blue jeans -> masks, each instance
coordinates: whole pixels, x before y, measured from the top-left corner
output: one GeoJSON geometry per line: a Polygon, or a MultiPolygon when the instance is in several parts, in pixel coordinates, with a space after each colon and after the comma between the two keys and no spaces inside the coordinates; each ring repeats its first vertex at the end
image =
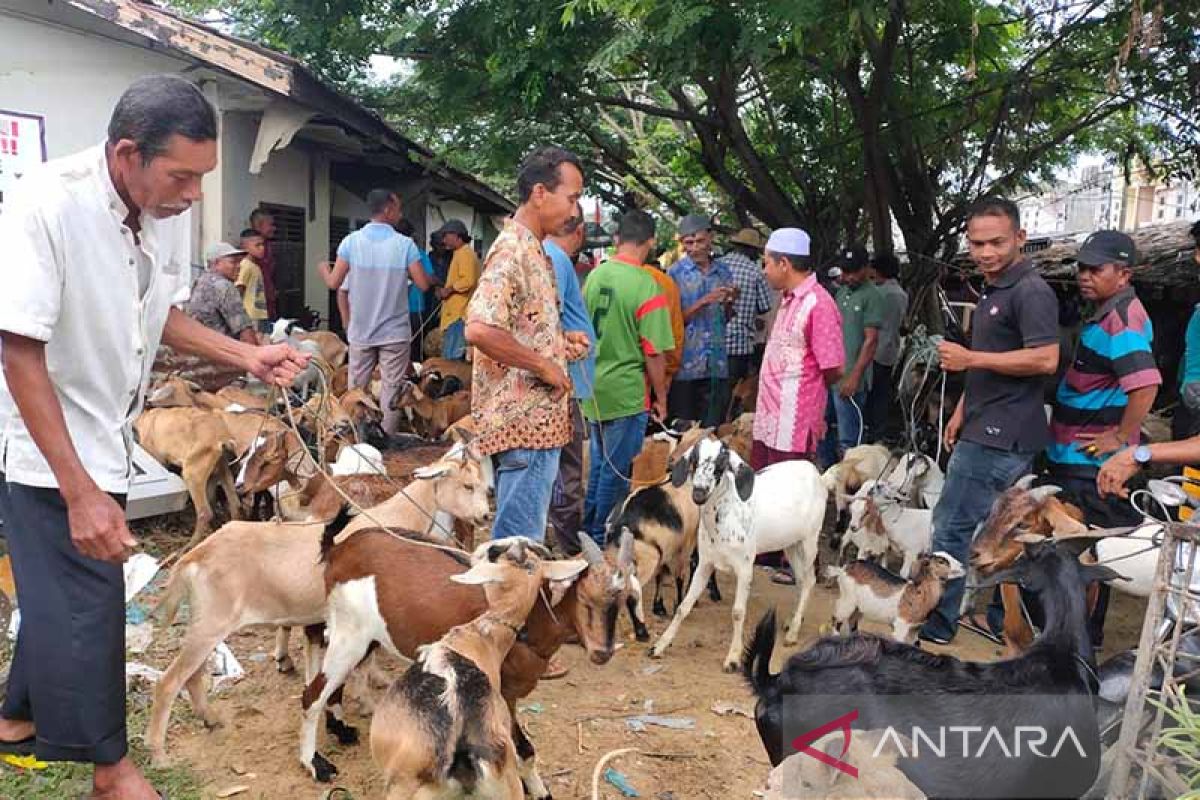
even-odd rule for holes
{"type": "Polygon", "coordinates": [[[448,359],[461,360],[465,358],[466,343],[465,338],[465,322],[460,319],[449,325],[443,332],[442,349],[442,356],[448,359]]]}
{"type": "Polygon", "coordinates": [[[640,413],[600,423],[590,422],[590,464],[583,525],[588,535],[602,547],[605,543],[607,518],[613,507],[629,490],[628,476],[632,468],[632,461],[640,453],[645,436],[648,412],[640,413]]]}
{"type": "MultiPolygon", "coordinates": [[[[978,525],[985,520],[997,496],[1022,476],[1031,471],[1034,454],[1004,451],[961,440],[955,447],[947,467],[945,484],[932,516],[933,532],[931,551],[946,551],[967,567],[970,548],[978,525]]],[[[965,587],[965,577],[948,582],[938,606],[922,628],[922,633],[932,638],[949,639],[956,634],[959,611],[965,587]]],[[[997,631],[1002,621],[993,609],[989,609],[989,621],[997,631]]]]}
{"type": "Polygon", "coordinates": [[[544,540],[550,501],[559,466],[560,448],[547,449],[514,449],[492,454],[495,473],[497,510],[492,530],[492,539],[514,536],[524,536],[539,542],[544,540]]]}
{"type": "Polygon", "coordinates": [[[829,401],[826,408],[826,423],[836,423],[836,430],[830,424],[825,436],[818,446],[818,457],[824,469],[838,462],[847,450],[859,444],[860,435],[863,431],[868,389],[860,389],[853,397],[853,405],[848,398],[843,398],[835,385],[829,392],[829,401]]]}

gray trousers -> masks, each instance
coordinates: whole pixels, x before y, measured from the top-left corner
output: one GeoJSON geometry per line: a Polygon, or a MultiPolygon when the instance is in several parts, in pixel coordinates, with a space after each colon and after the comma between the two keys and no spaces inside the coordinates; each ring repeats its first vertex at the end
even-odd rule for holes
{"type": "Polygon", "coordinates": [[[380,406],[383,411],[382,427],[390,436],[398,433],[403,414],[393,407],[410,362],[410,344],[406,341],[372,346],[350,344],[348,377],[350,388],[368,388],[376,363],[380,367],[381,377],[380,406]]]}
{"type": "MultiPolygon", "coordinates": [[[[6,482],[0,475],[0,514],[14,572],[21,622],[0,716],[14,720],[33,720],[37,731],[36,754],[42,760],[113,764],[126,755],[125,627],[124,583],[122,565],[94,560],[79,553],[71,542],[66,504],[58,491],[6,482]]],[[[113,497],[123,506],[124,496],[113,497]]]]}

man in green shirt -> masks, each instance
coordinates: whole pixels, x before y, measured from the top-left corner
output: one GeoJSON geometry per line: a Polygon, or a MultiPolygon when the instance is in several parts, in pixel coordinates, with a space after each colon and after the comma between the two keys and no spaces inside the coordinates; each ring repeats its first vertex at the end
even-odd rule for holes
{"type": "Polygon", "coordinates": [[[605,521],[617,500],[629,490],[627,477],[644,439],[649,409],[660,419],[666,414],[665,352],[675,347],[667,301],[655,280],[641,269],[654,242],[655,222],[649,214],[635,209],[621,218],[616,235],[616,255],[589,273],[583,294],[596,334],[595,384],[591,398],[580,402],[590,426],[590,467],[583,525],[586,532],[599,544],[605,544],[605,521]]]}
{"type": "Polygon", "coordinates": [[[831,390],[832,402],[828,405],[827,421],[836,423],[836,434],[832,425],[819,448],[819,456],[825,468],[837,462],[846,450],[859,444],[864,428],[864,411],[872,377],[872,367],[885,314],[885,298],[867,275],[869,256],[863,247],[857,245],[845,248],[839,259],[841,287],[835,297],[841,315],[846,369],[844,377],[831,390]]]}

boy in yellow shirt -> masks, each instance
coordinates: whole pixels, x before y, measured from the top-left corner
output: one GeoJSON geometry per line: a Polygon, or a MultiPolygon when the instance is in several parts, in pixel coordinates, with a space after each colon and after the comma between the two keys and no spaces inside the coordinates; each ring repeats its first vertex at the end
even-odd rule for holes
{"type": "Polygon", "coordinates": [[[265,240],[255,229],[247,229],[242,232],[240,242],[241,249],[247,253],[246,257],[241,261],[235,285],[242,294],[245,311],[255,325],[256,329],[266,333],[269,324],[267,307],[261,268],[259,262],[265,254],[265,240]]]}

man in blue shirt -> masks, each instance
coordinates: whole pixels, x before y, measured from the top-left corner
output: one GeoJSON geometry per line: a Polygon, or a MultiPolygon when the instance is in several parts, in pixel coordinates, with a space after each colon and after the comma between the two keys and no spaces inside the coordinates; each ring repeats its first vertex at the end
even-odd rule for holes
{"type": "Polygon", "coordinates": [[[367,387],[376,364],[380,367],[382,382],[380,404],[384,411],[383,427],[390,435],[398,432],[402,414],[392,408],[408,369],[411,333],[407,299],[410,280],[424,291],[430,286],[415,243],[394,229],[401,219],[401,203],[398,195],[389,189],[374,189],[368,194],[367,203],[372,215],[370,223],[346,237],[338,247],[336,263],[331,270],[325,262],[319,266],[320,275],[330,289],[340,289],[347,276],[351,314],[347,332],[349,347],[349,375],[351,387],[367,387]]]}
{"type": "MultiPolygon", "coordinates": [[[[424,336],[427,329],[426,319],[427,293],[414,282],[410,282],[408,296],[411,336],[410,360],[416,362],[421,361],[424,356],[424,336]]],[[[442,284],[437,277],[434,266],[427,251],[418,246],[418,253],[422,267],[432,287],[442,284]]],[[[414,225],[408,220],[403,218],[396,226],[398,232],[416,242],[414,225]]]]}
{"type": "Polygon", "coordinates": [[[681,222],[679,228],[680,240],[687,254],[670,268],[669,275],[679,287],[685,325],[682,363],[673,380],[669,393],[669,415],[677,418],[701,421],[705,427],[715,427],[722,421],[730,401],[729,369],[726,345],[726,329],[733,315],[733,304],[737,297],[733,275],[727,264],[713,258],[711,225],[707,216],[689,213],[681,222]]]}
{"type": "Polygon", "coordinates": [[[573,430],[572,440],[561,452],[557,479],[553,491],[549,513],[549,522],[559,548],[572,555],[578,552],[576,535],[582,526],[584,493],[583,476],[583,448],[584,426],[579,402],[591,398],[595,371],[595,333],[586,308],[574,266],[575,258],[583,247],[585,239],[582,208],[577,206],[576,214],[560,234],[546,238],[542,244],[554,267],[563,328],[568,337],[586,336],[589,347],[588,356],[568,364],[568,370],[573,386],[573,396],[577,401],[571,407],[573,430]]]}

